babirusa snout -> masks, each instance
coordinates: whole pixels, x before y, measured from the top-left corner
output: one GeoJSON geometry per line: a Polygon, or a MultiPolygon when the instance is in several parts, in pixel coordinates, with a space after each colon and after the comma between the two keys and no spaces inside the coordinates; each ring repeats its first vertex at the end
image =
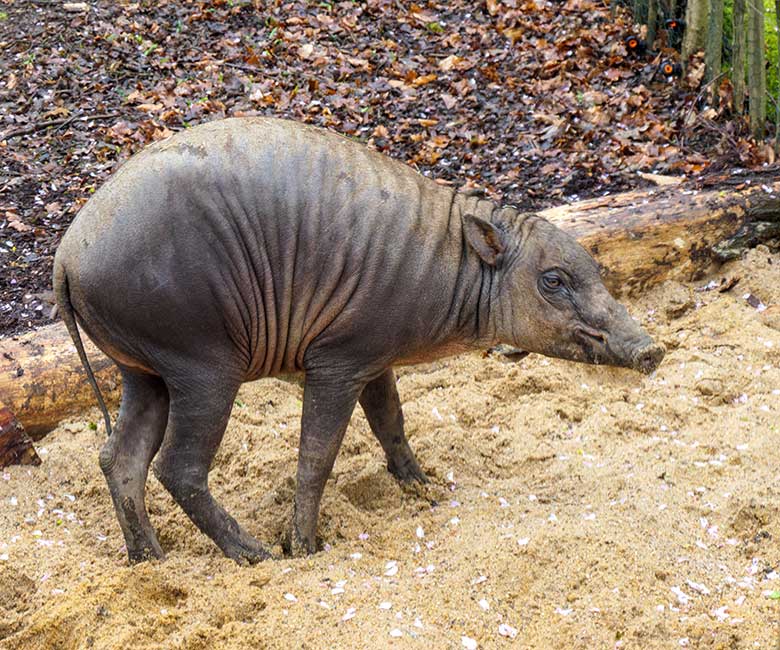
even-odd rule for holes
{"type": "Polygon", "coordinates": [[[650,344],[642,347],[634,352],[632,356],[631,363],[632,368],[645,374],[650,374],[658,367],[665,355],[665,348],[658,344],[651,342],[650,344]]]}

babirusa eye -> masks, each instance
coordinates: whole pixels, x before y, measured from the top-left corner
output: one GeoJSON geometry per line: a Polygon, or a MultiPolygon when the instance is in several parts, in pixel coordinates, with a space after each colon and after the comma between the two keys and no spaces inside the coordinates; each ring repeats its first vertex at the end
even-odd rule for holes
{"type": "Polygon", "coordinates": [[[542,280],[544,288],[551,291],[555,291],[559,289],[563,286],[563,282],[561,278],[556,274],[552,273],[548,273],[543,276],[542,280]]]}

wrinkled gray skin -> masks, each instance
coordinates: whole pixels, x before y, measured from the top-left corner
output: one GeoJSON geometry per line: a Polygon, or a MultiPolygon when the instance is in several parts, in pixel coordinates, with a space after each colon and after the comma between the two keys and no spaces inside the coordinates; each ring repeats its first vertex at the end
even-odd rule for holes
{"type": "Polygon", "coordinates": [[[244,118],[223,120],[188,130],[150,147],[127,162],[82,209],[64,237],[55,259],[54,283],[59,307],[76,341],[75,315],[90,338],[118,364],[124,382],[119,420],[99,456],[132,562],[163,555],[144,504],[144,486],[152,457],[157,477],[198,527],[232,559],[253,562],[269,557],[269,550],[244,531],[214,499],[208,488],[208,474],[241,382],[287,373],[306,373],[291,546],[294,555],[313,553],[320,500],[354,407],[359,401],[386,455],[389,470],[402,481],[427,480],[404,436],[403,418],[392,366],[429,360],[502,342],[525,350],[573,360],[653,370],[664,354],[605,290],[596,263],[575,240],[543,219],[438,185],[405,166],[330,132],[281,120],[244,118]]]}

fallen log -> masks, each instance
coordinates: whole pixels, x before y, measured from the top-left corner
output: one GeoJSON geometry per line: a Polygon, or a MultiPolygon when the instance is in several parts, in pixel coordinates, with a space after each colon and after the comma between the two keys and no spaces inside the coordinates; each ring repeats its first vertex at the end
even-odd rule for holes
{"type": "MultiPolygon", "coordinates": [[[[79,413],[96,405],[96,401],[67,330],[62,322],[17,336],[0,340],[0,394],[5,405],[19,420],[27,433],[33,440],[39,439],[54,428],[62,419],[79,413]]],[[[84,337],[85,345],[92,367],[107,402],[113,404],[117,402],[120,394],[118,374],[115,365],[84,337]]]]}
{"type": "Polygon", "coordinates": [[[41,461],[34,448],[31,440],[26,434],[21,424],[11,411],[0,402],[0,469],[12,465],[39,465],[41,461]]]}
{"type": "MultiPolygon", "coordinates": [[[[698,278],[724,261],[769,238],[780,236],[780,175],[777,168],[758,174],[732,174],[695,183],[665,184],[660,187],[593,199],[545,210],[541,214],[579,239],[602,265],[605,282],[615,294],[633,294],[668,279],[692,280],[698,278]]],[[[63,325],[56,324],[12,339],[0,340],[0,394],[33,438],[41,437],[61,420],[96,404],[72,343],[63,325]]],[[[90,359],[108,404],[116,404],[118,397],[118,374],[112,363],[89,344],[90,359]]]]}
{"type": "Polygon", "coordinates": [[[725,261],[739,257],[745,250],[765,241],[780,237],[780,170],[776,167],[759,174],[734,174],[708,178],[704,181],[635,191],[583,201],[542,211],[541,215],[573,235],[597,260],[602,267],[605,284],[617,295],[632,295],[669,279],[689,281],[701,277],[725,261]]]}

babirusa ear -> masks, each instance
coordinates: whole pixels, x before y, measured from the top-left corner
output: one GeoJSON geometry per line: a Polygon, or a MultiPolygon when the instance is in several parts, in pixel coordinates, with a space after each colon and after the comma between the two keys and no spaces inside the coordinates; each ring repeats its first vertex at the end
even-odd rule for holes
{"type": "Polygon", "coordinates": [[[495,266],[499,257],[504,251],[506,247],[504,241],[504,237],[500,230],[493,224],[469,214],[463,216],[463,228],[465,237],[468,243],[485,263],[491,266],[495,266]]]}

